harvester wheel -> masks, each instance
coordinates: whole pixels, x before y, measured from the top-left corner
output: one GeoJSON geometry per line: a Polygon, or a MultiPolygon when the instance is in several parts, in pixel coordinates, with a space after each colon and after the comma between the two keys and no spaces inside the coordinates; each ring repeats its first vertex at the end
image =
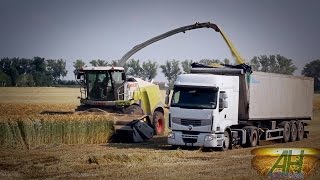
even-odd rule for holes
{"type": "Polygon", "coordinates": [[[163,135],[165,130],[165,122],[164,115],[163,113],[159,111],[155,111],[153,115],[153,119],[152,123],[155,131],[155,135],[163,135]]]}
{"type": "Polygon", "coordinates": [[[143,109],[138,105],[132,104],[134,105],[131,105],[128,107],[124,109],[124,113],[126,114],[139,115],[144,115],[143,109]]]}

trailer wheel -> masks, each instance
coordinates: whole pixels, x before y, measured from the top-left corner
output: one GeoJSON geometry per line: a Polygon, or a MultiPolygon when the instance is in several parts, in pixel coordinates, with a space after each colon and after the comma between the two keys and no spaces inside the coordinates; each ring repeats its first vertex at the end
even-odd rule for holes
{"type": "MultiPolygon", "coordinates": [[[[252,128],[250,133],[247,133],[247,141],[248,139],[247,143],[247,147],[256,147],[258,143],[259,135],[258,137],[258,132],[256,128],[253,129],[252,128]]],[[[251,129],[246,129],[249,130],[251,129]]]]}
{"type": "Polygon", "coordinates": [[[143,109],[138,105],[134,104],[133,104],[128,107],[124,109],[124,113],[126,114],[139,115],[144,115],[143,109]]]}
{"type": "Polygon", "coordinates": [[[229,131],[225,131],[224,134],[224,140],[221,148],[218,149],[221,151],[225,151],[229,149],[230,149],[231,146],[230,135],[229,131]]]}
{"type": "Polygon", "coordinates": [[[297,123],[297,141],[299,141],[303,139],[304,135],[304,126],[302,121],[297,121],[296,125],[297,123]]]}
{"type": "Polygon", "coordinates": [[[290,140],[291,142],[296,141],[297,137],[297,128],[296,121],[291,121],[290,124],[291,125],[290,128],[290,140]]]}
{"type": "Polygon", "coordinates": [[[155,135],[163,135],[165,130],[165,122],[164,115],[163,113],[159,111],[155,111],[153,115],[153,121],[152,123],[155,131],[155,135]]]}
{"type": "Polygon", "coordinates": [[[291,132],[290,129],[290,123],[286,121],[284,121],[278,125],[280,126],[278,127],[284,128],[283,133],[283,142],[285,143],[289,141],[291,132]]]}

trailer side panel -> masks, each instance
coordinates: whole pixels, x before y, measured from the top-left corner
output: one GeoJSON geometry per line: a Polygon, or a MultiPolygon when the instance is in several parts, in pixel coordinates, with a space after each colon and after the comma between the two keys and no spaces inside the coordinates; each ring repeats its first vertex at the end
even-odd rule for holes
{"type": "Polygon", "coordinates": [[[253,72],[250,77],[249,86],[249,111],[248,109],[249,120],[277,119],[286,119],[290,118],[305,119],[310,119],[312,116],[313,90],[313,79],[305,77],[299,77],[287,75],[275,74],[271,73],[253,72]]]}

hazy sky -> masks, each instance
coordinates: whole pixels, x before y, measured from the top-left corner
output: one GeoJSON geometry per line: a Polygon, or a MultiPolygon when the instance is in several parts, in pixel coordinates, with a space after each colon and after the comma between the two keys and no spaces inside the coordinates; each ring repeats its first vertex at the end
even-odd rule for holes
{"type": "MultiPolygon", "coordinates": [[[[119,59],[135,45],[155,36],[178,27],[192,24],[196,22],[212,22],[218,24],[227,34],[243,57],[249,61],[254,55],[271,54],[280,54],[292,59],[299,68],[296,74],[300,74],[302,68],[306,62],[316,59],[320,59],[320,1],[282,0],[270,0],[266,1],[248,0],[221,1],[207,0],[130,0],[126,1],[116,0],[112,1],[82,0],[31,0],[25,1],[7,0],[0,0],[0,57],[21,57],[30,58],[37,56],[48,58],[61,58],[66,60],[69,72],[73,71],[72,62],[79,58],[88,62],[93,59],[103,59],[108,60],[119,59]]],[[[159,64],[164,64],[165,60],[172,59],[182,60],[187,59],[199,60],[203,58],[217,58],[221,59],[232,58],[228,49],[219,34],[209,29],[200,29],[176,35],[151,45],[135,54],[133,58],[143,60],[157,60],[159,64]]],[[[164,80],[164,76],[159,71],[156,80],[164,80]]],[[[67,79],[73,79],[73,74],[69,73],[67,79]]]]}

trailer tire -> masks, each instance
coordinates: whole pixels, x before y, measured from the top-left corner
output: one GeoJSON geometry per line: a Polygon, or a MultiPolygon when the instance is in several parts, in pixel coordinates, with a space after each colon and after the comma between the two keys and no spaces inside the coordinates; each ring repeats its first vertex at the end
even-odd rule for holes
{"type": "Polygon", "coordinates": [[[297,141],[299,141],[303,139],[304,137],[304,126],[302,121],[297,121],[297,141]]]}
{"type": "Polygon", "coordinates": [[[231,136],[229,132],[229,131],[226,130],[224,133],[224,138],[223,142],[222,147],[219,148],[220,151],[225,151],[231,148],[231,140],[230,136],[231,136]]]}
{"type": "Polygon", "coordinates": [[[291,130],[290,129],[290,123],[288,121],[284,121],[280,123],[279,126],[279,127],[284,128],[283,133],[283,137],[282,141],[285,143],[289,141],[290,139],[291,130]]]}
{"type": "Polygon", "coordinates": [[[165,122],[164,115],[163,113],[159,111],[155,111],[153,114],[153,119],[152,124],[154,128],[154,134],[157,135],[163,135],[165,131],[165,122]]]}
{"type": "Polygon", "coordinates": [[[296,121],[291,121],[290,124],[290,142],[296,141],[297,137],[297,128],[296,121]]]}

